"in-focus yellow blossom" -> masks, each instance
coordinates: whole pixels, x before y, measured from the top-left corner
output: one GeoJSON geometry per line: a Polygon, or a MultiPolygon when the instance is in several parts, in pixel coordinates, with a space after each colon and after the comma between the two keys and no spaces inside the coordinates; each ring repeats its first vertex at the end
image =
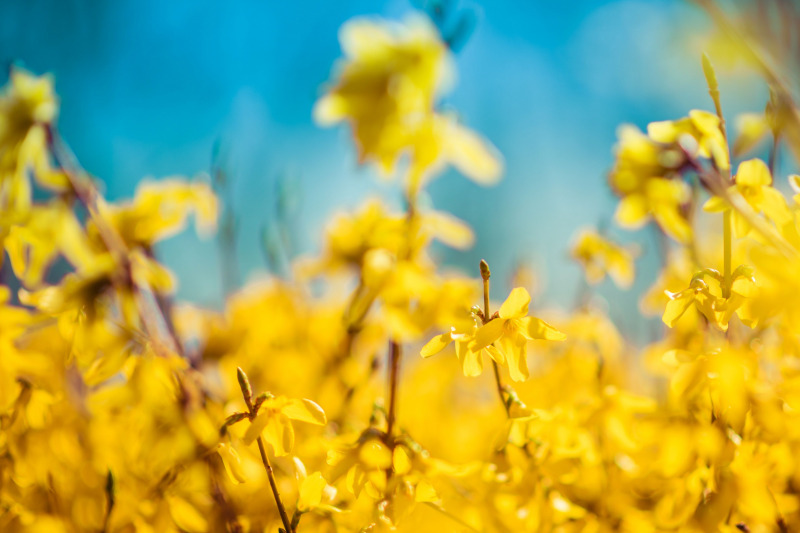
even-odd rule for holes
{"type": "Polygon", "coordinates": [[[721,287],[725,282],[723,277],[717,270],[707,269],[699,272],[693,276],[689,288],[677,293],[667,293],[670,298],[663,315],[662,319],[669,327],[673,327],[675,323],[693,303],[712,325],[723,331],[727,331],[730,318],[738,311],[738,315],[744,324],[753,328],[759,319],[746,313],[746,309],[739,309],[744,305],[746,300],[755,296],[758,290],[754,276],[754,269],[746,265],[740,265],[731,275],[730,297],[721,297],[717,291],[713,293],[704,279],[707,275],[721,287]]]}
{"type": "Polygon", "coordinates": [[[620,288],[629,288],[633,283],[635,275],[634,253],[629,249],[619,245],[604,237],[594,230],[584,230],[579,233],[571,249],[571,256],[580,263],[584,270],[587,280],[593,284],[599,283],[608,274],[620,288]]]}
{"type": "Polygon", "coordinates": [[[325,425],[327,421],[324,411],[313,401],[305,399],[290,399],[282,396],[275,398],[270,398],[263,402],[258,414],[252,421],[243,437],[244,443],[249,446],[258,436],[263,435],[265,441],[271,445],[276,456],[287,455],[294,448],[295,432],[291,421],[295,420],[318,425],[325,425]]]}
{"type": "Polygon", "coordinates": [[[510,376],[515,381],[523,381],[529,377],[529,373],[527,361],[527,341],[532,340],[564,340],[566,336],[541,319],[527,316],[531,297],[525,288],[514,288],[501,306],[496,317],[491,319],[477,330],[469,346],[469,352],[477,353],[493,344],[503,356],[508,366],[510,376]]]}

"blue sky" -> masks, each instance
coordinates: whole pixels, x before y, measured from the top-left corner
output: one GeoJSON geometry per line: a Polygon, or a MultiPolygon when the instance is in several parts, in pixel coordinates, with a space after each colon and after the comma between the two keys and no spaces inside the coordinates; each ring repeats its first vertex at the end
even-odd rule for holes
{"type": "MultiPolygon", "coordinates": [[[[299,250],[318,250],[325,221],[338,210],[355,208],[370,194],[397,200],[397,186],[378,182],[372,169],[358,169],[346,129],[318,129],[311,120],[311,108],[339,53],[337,30],[350,17],[370,15],[402,20],[414,7],[407,1],[302,1],[117,0],[109,3],[86,0],[10,0],[0,3],[0,60],[19,63],[38,73],[53,72],[62,101],[60,128],[85,167],[104,182],[109,199],[131,197],[138,181],[146,176],[192,175],[209,169],[213,142],[220,137],[228,148],[226,160],[235,180],[233,199],[239,219],[239,258],[243,280],[265,269],[259,239],[262,226],[274,217],[276,179],[293,175],[301,185],[299,250]]],[[[445,102],[498,147],[506,159],[506,174],[500,186],[483,190],[450,171],[430,187],[432,203],[468,221],[476,229],[477,243],[470,252],[438,251],[445,264],[474,271],[480,257],[489,260],[500,287],[518,260],[534,263],[547,283],[540,304],[569,306],[579,288],[580,271],[566,257],[570,241],[578,227],[609,222],[616,202],[606,185],[617,125],[627,121],[643,127],[650,121],[677,118],[693,108],[711,108],[698,60],[709,24],[690,3],[674,0],[569,1],[507,0],[488,2],[453,2],[478,14],[477,28],[456,59],[459,80],[445,102]]],[[[218,306],[221,296],[216,245],[188,233],[162,244],[159,253],[180,278],[179,298],[218,306]]],[[[658,259],[651,232],[630,233],[611,227],[612,236],[641,244],[640,275],[633,289],[623,294],[607,282],[597,291],[612,304],[612,315],[625,329],[634,330],[636,295],[654,279],[658,259]]],[[[723,102],[730,117],[738,111],[763,109],[766,89],[750,77],[737,72],[722,77],[723,102]]]]}

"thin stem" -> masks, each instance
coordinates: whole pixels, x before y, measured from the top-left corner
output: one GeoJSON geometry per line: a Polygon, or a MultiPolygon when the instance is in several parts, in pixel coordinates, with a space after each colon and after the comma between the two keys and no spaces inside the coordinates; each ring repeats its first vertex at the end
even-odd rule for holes
{"type": "MultiPolygon", "coordinates": [[[[481,260],[480,265],[480,270],[483,283],[484,314],[483,321],[484,325],[491,320],[490,305],[490,279],[491,273],[488,264],[485,260],[481,260]]],[[[505,391],[502,382],[497,362],[492,358],[492,362],[497,390],[502,403],[506,411],[507,415],[510,413],[508,405],[504,395],[505,391]]]]}
{"type": "Polygon", "coordinates": [[[276,483],[273,470],[266,453],[262,438],[259,434],[257,441],[260,453],[269,481],[279,512],[282,522],[287,533],[291,533],[295,530],[292,529],[290,520],[281,499],[276,483]]]}
{"type": "Polygon", "coordinates": [[[387,443],[391,446],[392,440],[392,436],[396,420],[396,402],[399,372],[399,363],[401,355],[401,349],[399,344],[395,341],[391,341],[389,353],[390,359],[389,388],[389,403],[387,415],[387,443]]]}
{"type": "Polygon", "coordinates": [[[726,209],[723,214],[723,228],[724,250],[724,284],[722,288],[723,298],[730,298],[731,280],[731,247],[732,249],[731,227],[732,209],[726,209]]]}
{"type": "Polygon", "coordinates": [[[496,361],[492,360],[493,367],[496,385],[499,396],[506,412],[510,417],[510,408],[504,397],[505,391],[501,379],[499,371],[499,367],[496,361]]]}
{"type": "MultiPolygon", "coordinates": [[[[286,532],[293,533],[290,520],[283,504],[275,481],[273,469],[266,453],[261,435],[258,435],[257,440],[260,453],[279,512],[286,532]]],[[[257,410],[252,401],[252,387],[245,373],[240,366],[237,370],[237,377],[248,411],[247,416],[252,421],[257,415],[257,410]]]]}
{"type": "Polygon", "coordinates": [[[299,525],[299,524],[302,514],[298,509],[295,509],[295,511],[293,514],[291,522],[292,531],[296,531],[296,530],[299,525]]]}

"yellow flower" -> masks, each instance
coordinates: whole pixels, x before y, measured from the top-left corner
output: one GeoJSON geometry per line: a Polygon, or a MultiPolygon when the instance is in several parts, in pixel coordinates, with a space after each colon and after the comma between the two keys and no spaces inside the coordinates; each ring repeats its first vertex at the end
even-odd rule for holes
{"type": "Polygon", "coordinates": [[[393,462],[392,450],[381,440],[382,435],[376,428],[369,428],[361,434],[355,443],[342,443],[330,449],[327,455],[327,462],[331,467],[330,481],[334,482],[346,474],[346,487],[357,499],[363,490],[373,499],[381,499],[386,491],[387,483],[386,470],[392,468],[393,462]]]}
{"type": "MultiPolygon", "coordinates": [[[[435,337],[428,342],[421,350],[422,357],[427,358],[445,349],[451,342],[455,342],[455,352],[462,366],[462,370],[465,376],[472,377],[480,375],[483,370],[483,350],[472,351],[469,347],[478,328],[474,318],[470,326],[459,328],[451,327],[451,331],[435,337]]],[[[505,364],[505,357],[495,346],[490,345],[485,348],[486,353],[499,364],[505,364]]]]}
{"type": "MultiPolygon", "coordinates": [[[[757,158],[740,163],[734,179],[735,183],[728,191],[740,193],[757,214],[762,212],[780,228],[789,223],[793,222],[793,217],[782,194],[772,186],[772,177],[766,164],[757,158]]],[[[745,237],[750,233],[751,224],[742,214],[734,210],[732,214],[733,227],[737,237],[745,237]]],[[[725,200],[716,196],[711,198],[704,204],[703,209],[710,212],[722,212],[731,208],[725,200]]]]}
{"type": "Polygon", "coordinates": [[[318,124],[328,125],[346,121],[351,124],[359,153],[359,162],[375,161],[385,174],[392,172],[402,153],[410,153],[412,159],[409,182],[415,192],[426,177],[449,162],[469,177],[480,183],[493,183],[499,178],[502,166],[493,148],[476,134],[460,125],[453,118],[435,113],[434,108],[437,97],[448,84],[452,76],[451,57],[436,29],[425,19],[413,19],[404,25],[364,20],[353,21],[342,27],[340,41],[346,57],[340,69],[338,79],[329,92],[318,101],[313,111],[318,124]]]}
{"type": "MultiPolygon", "coordinates": [[[[218,203],[216,197],[208,184],[200,181],[191,182],[181,178],[168,178],[158,181],[146,181],[140,184],[132,201],[118,204],[101,204],[101,215],[111,223],[128,246],[138,246],[149,247],[184,230],[190,214],[194,214],[198,233],[209,234],[215,230],[218,213],[218,203]]],[[[90,223],[89,230],[98,239],[96,226],[90,223]]]]}
{"type": "Polygon", "coordinates": [[[298,513],[306,513],[312,511],[335,513],[341,512],[339,509],[325,502],[329,502],[335,497],[337,493],[336,489],[328,484],[320,472],[315,472],[309,475],[306,474],[305,467],[299,459],[295,457],[295,463],[299,485],[299,492],[296,507],[298,513]]]}
{"type": "Polygon", "coordinates": [[[621,198],[614,217],[621,226],[629,228],[639,228],[653,218],[666,233],[679,242],[685,243],[691,239],[691,228],[680,207],[690,200],[690,188],[677,176],[678,169],[684,162],[684,156],[680,151],[657,143],[633,126],[625,126],[619,129],[619,142],[616,148],[616,160],[615,165],[609,177],[610,186],[621,198]]]}
{"type": "Polygon", "coordinates": [[[608,274],[620,288],[629,288],[633,283],[635,276],[634,254],[631,250],[617,244],[602,236],[594,230],[582,230],[576,239],[571,251],[572,257],[579,262],[584,269],[588,281],[593,284],[599,283],[608,274]]]}
{"type": "Polygon", "coordinates": [[[564,340],[566,336],[541,319],[527,316],[530,296],[525,288],[515,288],[501,307],[496,316],[479,328],[473,316],[473,322],[465,326],[452,327],[450,331],[433,338],[420,350],[424,359],[442,351],[453,341],[456,346],[456,354],[461,362],[464,375],[471,377],[480,375],[483,370],[483,351],[499,364],[508,366],[511,377],[516,381],[523,381],[529,376],[526,357],[527,341],[536,339],[549,340],[564,340]]]}
{"type": "Polygon", "coordinates": [[[542,319],[527,316],[530,300],[530,296],[525,288],[514,288],[500,308],[497,317],[492,319],[477,330],[469,346],[469,350],[474,353],[494,344],[498,351],[503,354],[508,366],[511,378],[515,381],[524,381],[529,375],[526,355],[527,349],[527,341],[537,339],[562,341],[567,337],[542,319]]]}
{"type": "Polygon", "coordinates": [[[31,187],[27,173],[32,169],[39,185],[55,190],[62,190],[69,184],[64,173],[53,170],[50,164],[48,145],[48,126],[55,121],[58,110],[58,102],[53,90],[52,78],[48,76],[37,77],[20,68],[12,68],[9,82],[0,95],[0,194],[3,208],[24,211],[30,207],[31,199],[31,187]]]}
{"type": "Polygon", "coordinates": [[[250,445],[259,435],[263,435],[265,441],[271,445],[276,456],[285,456],[293,449],[295,435],[291,420],[301,421],[317,425],[325,425],[328,421],[321,407],[310,400],[304,399],[291,399],[281,396],[276,398],[271,398],[264,401],[257,416],[252,420],[243,438],[245,444],[250,445]]]}
{"type": "Polygon", "coordinates": [[[648,134],[650,138],[659,143],[670,144],[679,142],[683,136],[691,136],[698,144],[697,155],[707,158],[712,158],[719,169],[728,170],[730,165],[725,139],[720,126],[720,119],[714,114],[700,110],[691,110],[688,117],[673,121],[652,122],[648,126],[648,134]]]}
{"type": "Polygon", "coordinates": [[[314,111],[315,119],[324,125],[348,120],[352,123],[361,161],[375,159],[386,173],[392,170],[400,153],[413,143],[408,139],[432,112],[436,94],[451,75],[450,59],[445,47],[431,24],[418,18],[407,25],[374,22],[366,20],[351,21],[341,29],[340,40],[346,59],[342,66],[338,81],[330,91],[317,102],[314,111]]]}
{"type": "MultiPolygon", "coordinates": [[[[717,281],[720,286],[724,283],[722,276],[718,271],[711,269],[706,269],[694,275],[688,288],[677,293],[671,293],[665,291],[670,298],[663,315],[662,321],[671,328],[693,303],[718,330],[727,331],[729,321],[733,314],[740,310],[746,299],[754,297],[758,290],[753,273],[753,269],[746,265],[741,265],[734,270],[731,277],[730,297],[724,298],[711,292],[710,288],[703,278],[707,276],[717,281]]],[[[758,320],[742,310],[738,314],[743,323],[750,327],[754,327],[758,320]]]]}
{"type": "Polygon", "coordinates": [[[71,207],[64,202],[56,200],[45,205],[32,207],[18,217],[19,219],[10,225],[4,244],[15,274],[26,287],[34,288],[40,285],[51,263],[61,254],[79,271],[90,268],[97,259],[81,226],[71,207]]]}

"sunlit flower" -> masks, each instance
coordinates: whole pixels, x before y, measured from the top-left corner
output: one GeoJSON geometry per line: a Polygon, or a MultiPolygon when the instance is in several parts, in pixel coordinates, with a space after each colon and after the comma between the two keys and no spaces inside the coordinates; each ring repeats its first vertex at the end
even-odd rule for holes
{"type": "MultiPolygon", "coordinates": [[[[772,177],[766,164],[757,158],[740,163],[734,179],[735,183],[729,190],[740,193],[757,214],[762,212],[780,228],[794,220],[782,194],[772,186],[772,177]]],[[[732,216],[734,231],[739,238],[747,236],[752,228],[751,224],[740,212],[733,210],[732,216]]],[[[703,209],[710,212],[719,212],[731,209],[728,203],[722,198],[716,196],[711,198],[704,204],[703,209]]]]}

